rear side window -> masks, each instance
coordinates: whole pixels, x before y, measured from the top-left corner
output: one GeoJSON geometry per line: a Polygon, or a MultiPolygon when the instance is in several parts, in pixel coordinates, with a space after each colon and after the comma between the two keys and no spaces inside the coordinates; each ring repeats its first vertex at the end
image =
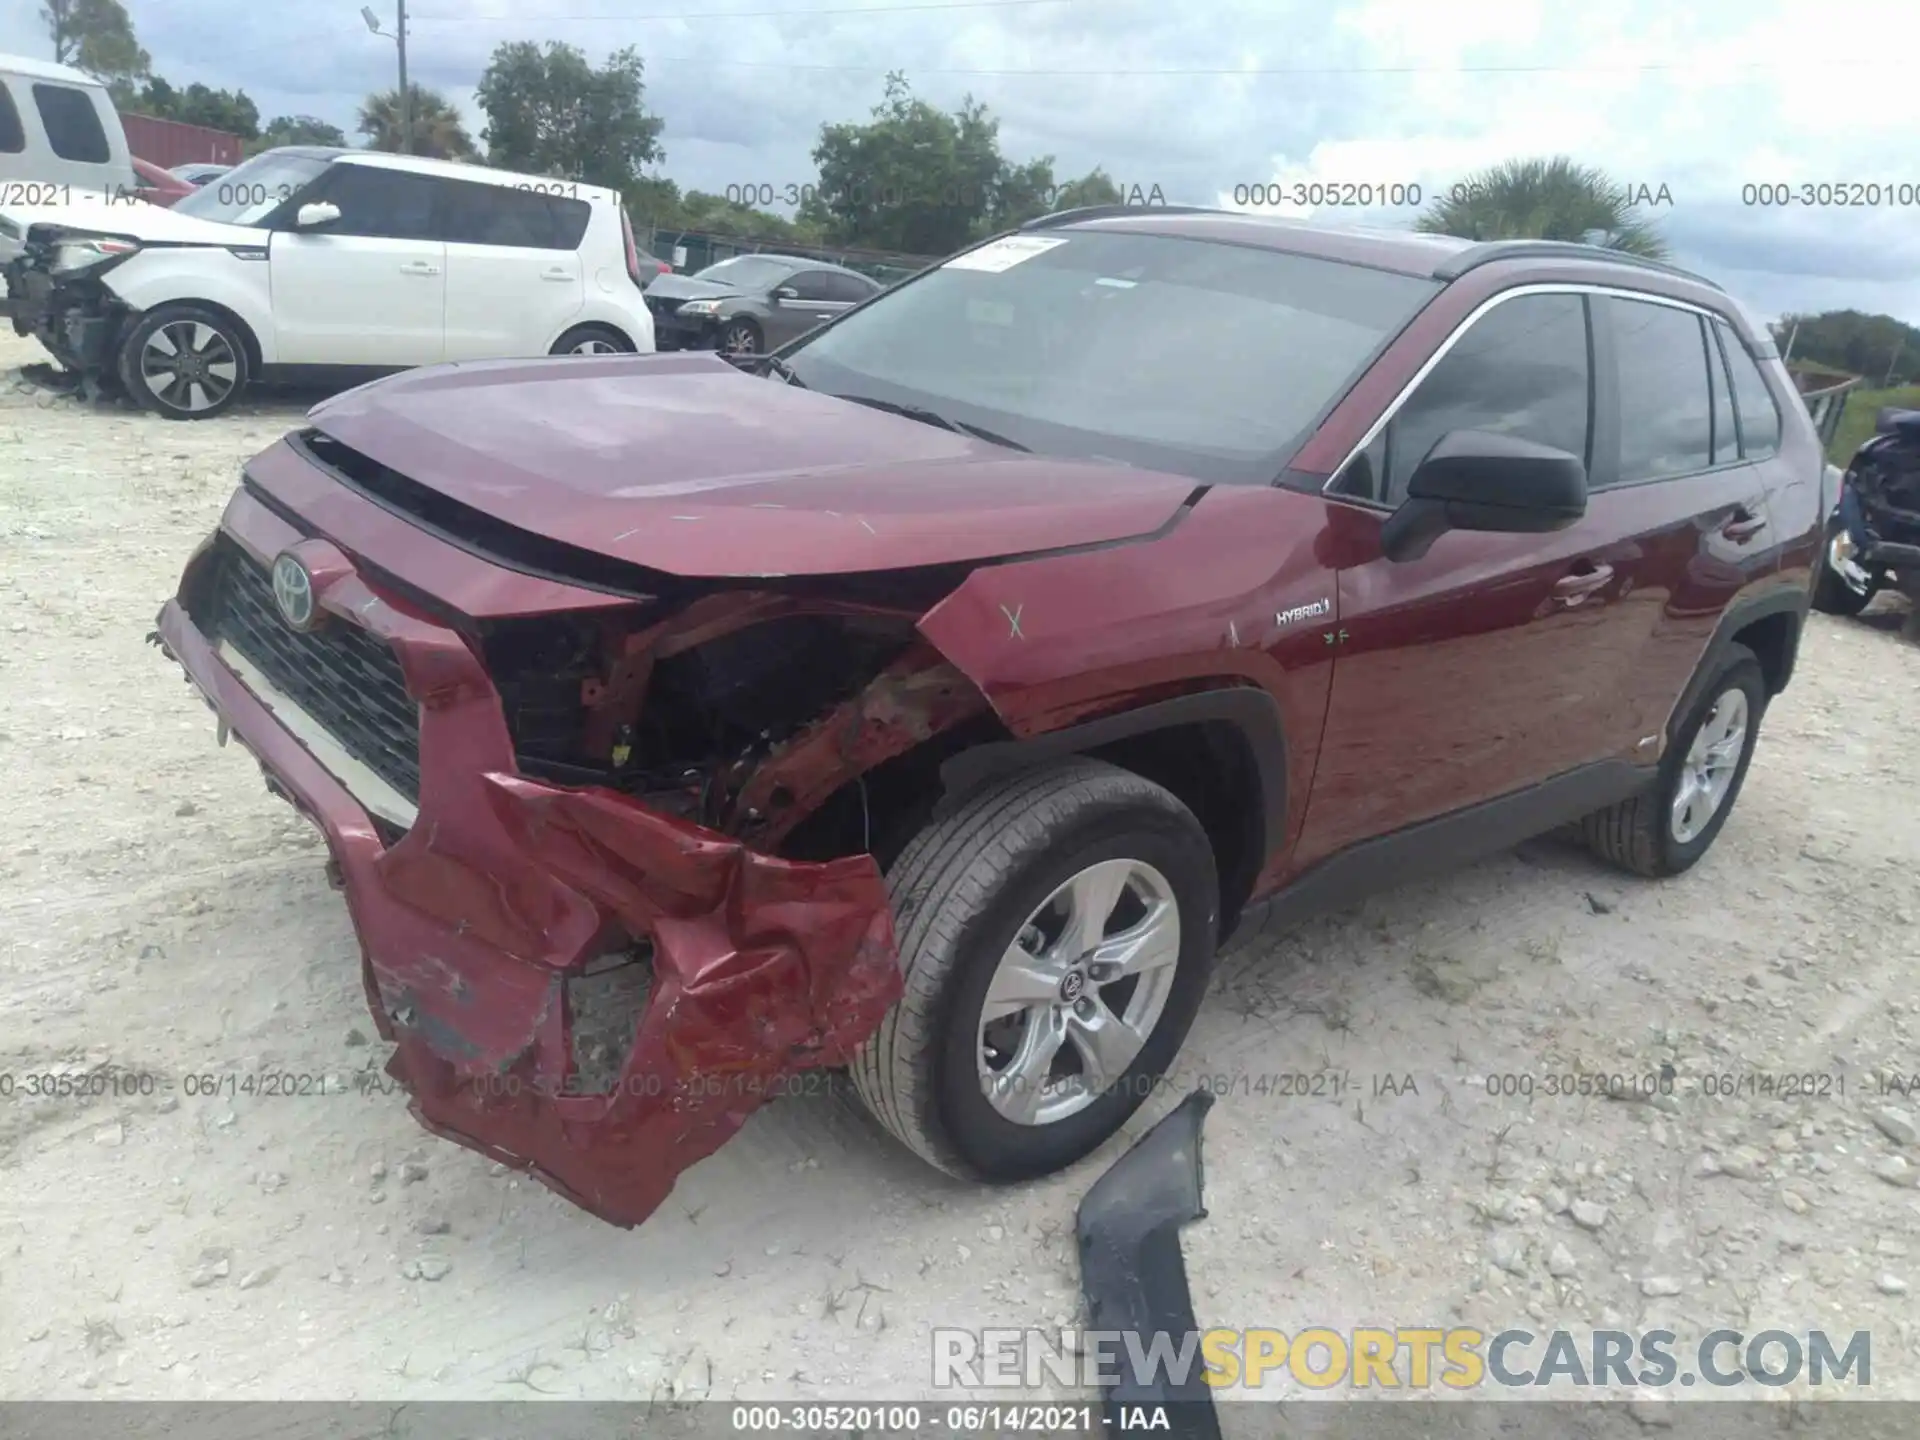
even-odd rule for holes
{"type": "Polygon", "coordinates": [[[1727,464],[1739,458],[1740,450],[1739,438],[1725,360],[1711,326],[1708,330],[1708,346],[1707,359],[1712,397],[1712,442],[1713,464],[1727,464]]]}
{"type": "Polygon", "coordinates": [[[495,185],[458,181],[443,181],[438,229],[442,239],[454,243],[562,250],[577,249],[588,225],[592,209],[586,201],[495,185]]]}
{"type": "Polygon", "coordinates": [[[1630,483],[1682,475],[1708,468],[1713,462],[1711,422],[1712,407],[1702,319],[1693,312],[1650,302],[1614,300],[1610,303],[1618,373],[1620,445],[1619,482],[1630,483]]]}
{"type": "MultiPolygon", "coordinates": [[[[1585,303],[1578,295],[1534,295],[1501,302],[1473,323],[1428,375],[1384,431],[1384,448],[1377,443],[1363,456],[1367,477],[1385,474],[1384,492],[1370,497],[1396,507],[1405,497],[1409,478],[1427,453],[1449,431],[1468,429],[1511,435],[1564,450],[1587,461],[1591,388],[1585,303]]],[[[1350,493],[1366,494],[1357,484],[1350,493]]]]}
{"type": "Polygon", "coordinates": [[[33,88],[35,102],[54,154],[61,159],[83,163],[103,164],[110,160],[110,146],[90,93],[69,86],[36,83],[33,88]]]}
{"type": "Polygon", "coordinates": [[[1781,437],[1782,421],[1777,405],[1757,365],[1733,330],[1720,321],[1716,323],[1732,375],[1733,397],[1738,416],[1743,455],[1748,459],[1762,459],[1777,453],[1781,437]]]}
{"type": "Polygon", "coordinates": [[[0,153],[15,154],[23,152],[25,147],[24,133],[21,119],[9,88],[4,79],[0,79],[0,153]]]}
{"type": "Polygon", "coordinates": [[[326,229],[325,234],[352,236],[418,239],[432,239],[432,222],[436,188],[445,182],[395,169],[359,164],[335,164],[324,193],[325,200],[338,206],[342,217],[326,229]]]}

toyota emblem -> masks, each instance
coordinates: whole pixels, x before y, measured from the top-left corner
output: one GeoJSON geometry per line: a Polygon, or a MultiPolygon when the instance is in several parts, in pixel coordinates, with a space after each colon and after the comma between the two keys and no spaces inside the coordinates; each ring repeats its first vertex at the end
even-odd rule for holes
{"type": "Polygon", "coordinates": [[[315,604],[311,578],[304,566],[291,553],[283,553],[275,560],[272,571],[272,588],[277,606],[285,621],[296,630],[306,630],[312,625],[315,615],[315,604]]]}

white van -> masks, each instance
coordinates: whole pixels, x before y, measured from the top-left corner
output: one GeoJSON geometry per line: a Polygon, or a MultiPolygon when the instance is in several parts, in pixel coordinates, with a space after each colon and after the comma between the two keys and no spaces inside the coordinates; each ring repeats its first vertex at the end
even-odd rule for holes
{"type": "Polygon", "coordinates": [[[139,186],[121,121],[103,84],[68,65],[0,53],[0,205],[42,204],[32,187],[56,186],[99,193],[130,193],[139,186]]]}
{"type": "MultiPolygon", "coordinates": [[[[68,206],[77,195],[107,195],[127,201],[140,187],[120,117],[102,83],[72,67],[29,57],[0,54],[0,206],[23,211],[50,212],[68,206]]],[[[21,237],[0,225],[0,270],[21,250],[21,237]]],[[[11,309],[4,281],[0,281],[0,315],[11,309]]]]}

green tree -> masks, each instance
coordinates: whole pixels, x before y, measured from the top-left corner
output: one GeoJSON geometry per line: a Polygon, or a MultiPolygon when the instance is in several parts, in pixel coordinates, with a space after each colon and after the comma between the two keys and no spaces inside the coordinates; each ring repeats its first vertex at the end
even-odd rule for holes
{"type": "Polygon", "coordinates": [[[159,76],[149,76],[140,90],[128,98],[121,108],[161,118],[212,128],[253,140],[260,134],[258,109],[254,101],[243,91],[214,90],[196,81],[180,91],[159,76]]]}
{"type": "Polygon", "coordinates": [[[1868,378],[1874,386],[1911,384],[1920,373],[1920,331],[1890,316],[1847,310],[1783,316],[1774,328],[1776,343],[1784,352],[1791,339],[1793,361],[1820,364],[1868,378]]]}
{"type": "MultiPolygon", "coordinates": [[[[452,104],[436,91],[410,83],[412,153],[423,157],[463,160],[476,158],[475,148],[452,104]]],[[[396,88],[369,95],[359,109],[357,132],[367,137],[368,148],[390,152],[400,152],[403,127],[400,91],[396,88]]]]}
{"type": "Polygon", "coordinates": [[[898,72],[888,75],[884,97],[867,124],[824,124],[812,156],[818,168],[818,183],[799,208],[799,218],[837,243],[922,255],[946,254],[964,245],[984,222],[996,199],[1005,166],[997,145],[997,124],[971,96],[951,115],[914,96],[905,78],[898,72]]]}
{"type": "Polygon", "coordinates": [[[818,246],[826,238],[813,226],[702,191],[680,192],[673,180],[647,176],[623,188],[623,199],[635,226],[784,242],[799,246],[818,246]]]}
{"type": "Polygon", "coordinates": [[[301,115],[276,116],[262,128],[257,139],[247,147],[250,154],[277,147],[295,145],[345,146],[349,142],[340,127],[311,116],[301,115]]]}
{"type": "Polygon", "coordinates": [[[601,69],[593,69],[582,50],[564,43],[519,41],[498,45],[476,91],[488,121],[482,132],[491,164],[504,168],[559,177],[619,189],[640,180],[642,167],[664,158],[658,142],[664,121],[644,108],[643,61],[631,46],[614,52],[601,69]]]}
{"type": "Polygon", "coordinates": [[[81,69],[106,83],[118,104],[131,95],[150,70],[150,56],[137,42],[131,19],[120,0],[46,0],[40,14],[53,44],[55,61],[81,69]]]}
{"type": "Polygon", "coordinates": [[[1476,240],[1532,238],[1592,243],[1648,258],[1665,259],[1669,248],[1655,225],[1639,213],[1632,193],[1596,168],[1583,166],[1566,157],[1507,161],[1470,176],[1447,191],[1415,222],[1418,230],[1476,240]]]}
{"type": "Polygon", "coordinates": [[[1122,201],[1121,190],[1101,168],[1065,185],[1056,183],[1051,155],[1014,165],[999,149],[999,121],[980,103],[968,96],[957,111],[947,113],[914,96],[903,74],[889,74],[884,97],[867,123],[824,125],[813,154],[819,173],[817,185],[800,207],[799,220],[833,242],[917,255],[940,255],[1059,208],[1122,201]]]}

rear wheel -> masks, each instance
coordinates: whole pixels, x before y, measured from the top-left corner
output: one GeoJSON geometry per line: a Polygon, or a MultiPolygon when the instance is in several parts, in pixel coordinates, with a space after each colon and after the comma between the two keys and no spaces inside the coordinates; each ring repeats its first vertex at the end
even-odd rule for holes
{"type": "Polygon", "coordinates": [[[1589,816],[1582,822],[1585,838],[1596,853],[1627,870],[1649,877],[1674,876],[1692,867],[1711,846],[1735,805],[1750,763],[1767,697],[1764,676],[1752,651],[1733,644],[1681,724],[1650,788],[1627,800],[1589,816]]]}
{"type": "Polygon", "coordinates": [[[187,302],[160,306],[142,316],[123,339],[118,358],[118,375],[128,396],[145,408],[171,419],[194,420],[213,418],[237,401],[249,381],[248,345],[239,324],[217,311],[187,302]]]}
{"type": "Polygon", "coordinates": [[[851,1073],[857,1093],[882,1124],[925,1159],[954,1175],[1001,1183],[1047,1174],[1080,1159],[1112,1135],[1148,1096],[1177,1053],[1198,1008],[1213,957],[1219,905],[1213,856],[1206,834],[1189,809],[1168,791],[1136,775],[1100,762],[1078,759],[988,786],[919,831],[887,876],[898,924],[906,993],[858,1055],[851,1073]]]}
{"type": "Polygon", "coordinates": [[[632,353],[635,347],[625,335],[609,326],[594,324],[576,326],[564,333],[549,351],[550,355],[579,355],[632,353]]]}
{"type": "Polygon", "coordinates": [[[1854,559],[1852,542],[1844,527],[1835,524],[1830,531],[1821,557],[1812,602],[1815,608],[1825,613],[1846,616],[1858,615],[1872,600],[1880,587],[1881,577],[1862,566],[1854,559]]]}

